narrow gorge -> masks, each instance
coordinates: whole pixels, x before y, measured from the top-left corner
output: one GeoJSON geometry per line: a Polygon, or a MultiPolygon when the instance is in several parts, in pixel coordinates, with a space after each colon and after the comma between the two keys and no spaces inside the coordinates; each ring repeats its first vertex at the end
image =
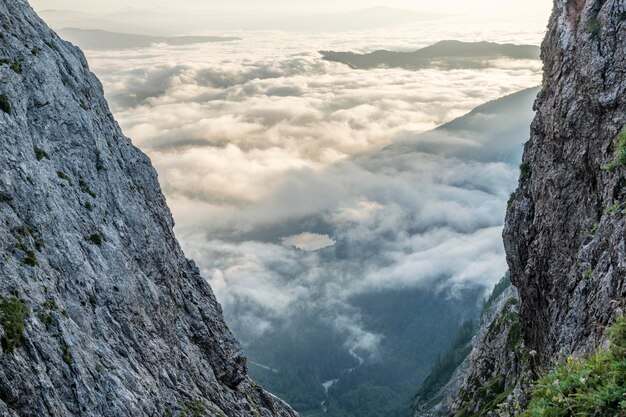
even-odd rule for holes
{"type": "MultiPolygon", "coordinates": [[[[26,0],[0,0],[0,417],[203,417],[298,417],[288,404],[263,389],[248,376],[248,363],[242,347],[223,319],[222,309],[199,267],[184,255],[174,233],[174,221],[150,159],[126,137],[112,115],[101,85],[80,49],[64,41],[38,17],[26,0]]],[[[529,101],[539,91],[534,107],[536,113],[524,151],[517,190],[509,198],[503,237],[509,270],[487,300],[478,324],[466,320],[415,396],[410,413],[415,417],[472,417],[553,416],[528,412],[546,375],[556,375],[555,387],[559,389],[559,364],[580,364],[591,355],[599,361],[604,352],[626,364],[626,326],[623,321],[626,298],[626,7],[624,0],[556,0],[541,51],[544,68],[543,86],[517,93],[529,101]],[[607,330],[622,322],[623,330],[607,330]]],[[[361,304],[402,315],[418,301],[408,290],[395,288],[392,308],[363,297],[361,304]]],[[[498,113],[485,111],[512,99],[506,98],[485,105],[455,122],[460,131],[498,113]]],[[[626,395],[623,369],[615,370],[613,392],[598,407],[619,407],[626,416],[626,399],[615,405],[615,395],[626,395]]],[[[475,317],[480,306],[470,298],[471,307],[434,324],[453,331],[465,315],[475,317]]],[[[324,378],[313,383],[326,399],[340,379],[324,378]]],[[[376,396],[365,391],[353,403],[376,410],[376,396]]],[[[410,146],[397,143],[386,148],[384,155],[407,156],[410,146]]],[[[280,371],[263,363],[250,363],[271,379],[280,371]]],[[[408,380],[421,380],[406,357],[401,357],[408,380]]],[[[315,359],[329,354],[321,347],[307,343],[307,353],[315,359]]],[[[408,404],[384,405],[379,413],[403,413],[408,404]]],[[[390,374],[390,368],[373,361],[372,376],[390,374]]],[[[399,335],[427,325],[407,320],[399,335]]],[[[364,360],[350,349],[354,366],[343,374],[352,374],[364,360]]],[[[523,58],[535,57],[537,48],[525,45],[523,58]]],[[[267,350],[287,357],[270,338],[267,350]]],[[[381,392],[400,404],[398,389],[381,392]]],[[[362,67],[380,69],[389,66],[377,61],[362,67]]],[[[583,389],[588,377],[602,378],[590,372],[579,381],[583,389]]],[[[505,151],[519,158],[519,145],[505,151]]],[[[470,287],[478,300],[484,287],[470,287]]],[[[319,412],[328,413],[329,402],[322,401],[319,412]]],[[[275,382],[286,390],[298,384],[275,382]]],[[[500,201],[504,207],[509,188],[505,188],[500,201]]],[[[402,347],[411,353],[420,352],[412,345],[402,347]]],[[[415,147],[440,145],[419,142],[415,147]]],[[[377,164],[376,157],[362,159],[377,164]]],[[[571,409],[558,416],[574,415],[571,409]]],[[[276,96],[291,94],[283,89],[276,96]]]]}

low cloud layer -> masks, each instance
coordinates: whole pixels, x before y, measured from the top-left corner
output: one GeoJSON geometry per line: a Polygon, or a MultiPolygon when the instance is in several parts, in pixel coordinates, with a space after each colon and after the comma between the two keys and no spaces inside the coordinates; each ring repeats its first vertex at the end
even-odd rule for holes
{"type": "MultiPolygon", "coordinates": [[[[315,42],[304,36],[260,32],[231,43],[108,52],[89,50],[93,70],[101,77],[115,113],[127,135],[153,159],[177,222],[176,230],[189,256],[198,262],[242,339],[249,343],[289,321],[289,317],[303,317],[312,314],[344,336],[346,348],[360,358],[376,357],[382,336],[370,330],[351,300],[358,295],[398,289],[433,288],[452,296],[465,288],[490,287],[506,270],[500,236],[506,202],[518,176],[516,165],[527,132],[514,130],[520,137],[489,141],[476,133],[497,122],[507,127],[530,118],[530,99],[524,98],[525,111],[513,120],[496,120],[488,113],[472,118],[473,127],[420,135],[489,101],[539,84],[541,65],[537,60],[499,60],[482,69],[409,71],[400,69],[352,70],[342,65],[323,61],[316,50],[345,48],[346,37],[321,36],[315,42]]],[[[365,35],[351,34],[353,43],[363,50],[370,40],[365,35]]],[[[394,36],[376,42],[391,49],[399,40],[394,36]]],[[[505,31],[493,35],[509,41],[516,33],[505,31]]]]}
{"type": "Polygon", "coordinates": [[[317,233],[304,232],[297,235],[294,235],[282,238],[283,244],[297,248],[306,251],[316,251],[333,245],[337,242],[333,240],[329,236],[317,233]]]}

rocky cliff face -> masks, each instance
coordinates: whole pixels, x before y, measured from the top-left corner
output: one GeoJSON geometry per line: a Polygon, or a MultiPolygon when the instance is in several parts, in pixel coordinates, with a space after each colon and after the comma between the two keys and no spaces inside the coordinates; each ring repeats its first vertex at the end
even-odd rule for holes
{"type": "Polygon", "coordinates": [[[221,310],[210,288],[192,261],[185,258],[173,234],[173,222],[150,161],[125,138],[111,115],[97,78],[90,72],[81,51],[56,37],[23,0],[0,1],[0,334],[0,415],[5,416],[277,416],[296,416],[290,408],[249,380],[241,347],[223,322],[221,310]]]}
{"type": "Polygon", "coordinates": [[[489,417],[514,416],[521,408],[520,398],[524,390],[532,378],[529,365],[532,360],[525,349],[520,335],[519,314],[519,304],[517,291],[505,277],[490,298],[482,314],[480,326],[472,341],[472,350],[454,372],[449,380],[429,402],[419,398],[414,411],[414,417],[445,417],[449,416],[464,417],[474,416],[489,417]]]}
{"type": "Polygon", "coordinates": [[[518,398],[532,377],[529,368],[530,359],[521,339],[519,317],[519,301],[517,291],[512,285],[498,297],[491,307],[484,312],[481,326],[475,339],[473,350],[465,362],[469,362],[463,384],[451,408],[451,415],[462,417],[472,416],[491,417],[499,417],[505,415],[515,415],[521,408],[518,398]]]}
{"type": "Polygon", "coordinates": [[[501,314],[490,323],[484,321],[464,369],[468,369],[463,386],[449,414],[457,416],[484,415],[510,416],[518,414],[524,405],[534,371],[545,370],[568,355],[579,355],[593,351],[605,343],[606,327],[623,314],[626,301],[626,53],[626,4],[621,0],[555,0],[554,9],[542,49],[542,58],[545,64],[543,88],[535,102],[536,117],[532,124],[530,139],[525,146],[518,190],[511,196],[504,232],[504,241],[512,280],[519,292],[519,324],[514,320],[518,311],[513,298],[506,302],[501,314]],[[521,330],[521,340],[510,346],[517,329],[521,330]]]}
{"type": "Polygon", "coordinates": [[[537,351],[538,366],[547,366],[556,355],[587,352],[602,342],[605,328],[624,307],[626,291],[624,280],[626,273],[626,135],[620,135],[626,123],[626,3],[620,0],[556,0],[542,52],[545,65],[544,87],[535,105],[537,112],[525,150],[519,187],[511,203],[507,216],[504,238],[512,280],[519,289],[521,302],[520,314],[522,333],[528,349],[537,351]]]}

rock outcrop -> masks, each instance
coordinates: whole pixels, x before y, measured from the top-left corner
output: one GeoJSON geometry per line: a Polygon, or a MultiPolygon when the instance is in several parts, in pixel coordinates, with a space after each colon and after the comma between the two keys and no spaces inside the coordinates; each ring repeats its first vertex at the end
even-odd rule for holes
{"type": "Polygon", "coordinates": [[[517,290],[511,285],[507,274],[497,286],[488,300],[481,317],[479,328],[471,342],[472,350],[452,374],[448,381],[436,394],[423,398],[424,385],[418,394],[414,408],[414,417],[446,417],[451,416],[466,417],[470,416],[495,417],[514,415],[521,409],[525,389],[532,380],[532,375],[529,364],[534,360],[525,349],[520,335],[519,312],[519,304],[517,290]]]}
{"type": "Polygon", "coordinates": [[[173,221],[149,159],[125,137],[111,115],[97,78],[90,72],[82,52],[60,39],[39,19],[25,0],[3,0],[0,4],[0,218],[0,412],[1,416],[118,416],[297,416],[287,405],[261,389],[248,378],[246,362],[241,347],[223,322],[222,311],[210,288],[192,261],[186,259],[173,234],[173,221]]]}
{"type": "MultiPolygon", "coordinates": [[[[518,189],[511,197],[503,235],[512,281],[519,291],[519,327],[521,338],[519,347],[508,349],[509,337],[516,325],[510,320],[482,335],[488,349],[481,352],[479,340],[469,360],[469,373],[450,414],[457,416],[474,415],[516,415],[523,407],[533,377],[570,355],[579,356],[603,347],[606,341],[606,328],[623,314],[626,300],[626,3],[620,0],[556,0],[542,51],[544,66],[544,82],[535,104],[536,116],[532,124],[530,139],[525,146],[518,189]],[[479,399],[496,385],[500,395],[489,400],[487,411],[479,399]],[[491,379],[490,376],[504,375],[504,379],[491,379]]],[[[502,316],[512,318],[513,311],[502,316]]]]}
{"type": "Polygon", "coordinates": [[[504,230],[504,240],[512,281],[519,291],[519,328],[522,337],[518,348],[509,349],[500,340],[517,327],[512,320],[488,331],[495,336],[485,357],[475,348],[470,359],[470,371],[453,409],[452,415],[516,415],[523,408],[528,386],[537,372],[542,372],[569,355],[583,355],[603,346],[606,336],[606,327],[622,314],[626,301],[626,222],[626,3],[616,0],[556,0],[542,52],[545,67],[543,87],[535,104],[536,116],[531,127],[531,136],[525,147],[518,189],[511,198],[504,230]],[[491,399],[487,411],[478,399],[497,384],[501,395],[491,399]],[[502,380],[477,377],[482,375],[503,376],[502,380]]]}
{"type": "Polygon", "coordinates": [[[545,67],[544,86],[535,105],[537,114],[531,128],[531,137],[525,147],[519,187],[511,202],[506,221],[504,240],[513,283],[518,287],[521,301],[520,318],[523,337],[528,349],[537,351],[537,367],[546,368],[560,355],[578,354],[591,351],[603,343],[605,328],[624,309],[626,290],[624,280],[626,273],[626,134],[621,134],[626,123],[626,3],[620,0],[556,0],[542,52],[545,67]]]}
{"type": "Polygon", "coordinates": [[[521,410],[519,397],[533,377],[528,366],[531,359],[525,349],[521,339],[519,317],[519,303],[516,289],[510,285],[484,313],[482,323],[474,342],[473,350],[467,359],[465,367],[467,370],[463,384],[451,408],[451,415],[462,417],[470,416],[497,417],[504,415],[512,415],[521,410]]]}

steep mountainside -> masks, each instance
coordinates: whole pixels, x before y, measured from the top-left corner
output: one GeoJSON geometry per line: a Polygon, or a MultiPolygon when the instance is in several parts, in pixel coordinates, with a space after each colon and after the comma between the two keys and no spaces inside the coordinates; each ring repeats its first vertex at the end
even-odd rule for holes
{"type": "Polygon", "coordinates": [[[173,234],[173,222],[149,160],[125,138],[114,120],[103,97],[101,85],[89,69],[81,51],[56,37],[23,0],[0,1],[0,251],[0,416],[203,416],[296,416],[289,407],[250,381],[241,347],[223,322],[221,310],[210,288],[193,263],[185,258],[173,234]]]}
{"type": "Polygon", "coordinates": [[[519,318],[519,303],[516,289],[511,286],[502,293],[490,308],[485,311],[482,325],[476,337],[473,350],[468,359],[468,371],[457,398],[451,408],[453,415],[460,417],[481,416],[502,416],[504,411],[510,411],[513,416],[519,409],[517,398],[531,378],[529,371],[529,357],[521,340],[519,318]]]}
{"type": "Polygon", "coordinates": [[[529,371],[530,358],[524,348],[520,335],[520,330],[518,308],[519,304],[517,290],[511,285],[508,273],[496,287],[487,302],[482,314],[480,326],[471,342],[471,353],[460,345],[455,347],[454,342],[449,353],[444,358],[451,357],[458,366],[451,370],[437,365],[418,393],[413,406],[415,417],[446,417],[452,415],[462,417],[478,416],[485,417],[490,416],[513,415],[520,407],[518,400],[520,394],[532,377],[529,371]],[[500,414],[506,411],[511,414],[500,414]]]}
{"type": "MultiPolygon", "coordinates": [[[[493,343],[480,352],[480,336],[471,356],[456,372],[467,372],[464,384],[450,412],[436,415],[472,416],[518,415],[530,398],[529,382],[570,355],[581,356],[607,346],[607,327],[623,316],[625,303],[626,247],[626,82],[626,4],[619,0],[556,0],[542,52],[545,69],[543,87],[535,104],[536,116],[531,127],[531,136],[525,147],[518,189],[511,197],[504,232],[504,239],[512,281],[519,291],[519,324],[517,324],[517,308],[511,309],[500,325],[484,323],[478,334],[493,335],[493,343]],[[522,338],[512,346],[501,344],[517,334],[518,327],[522,338]]],[[[613,397],[585,387],[586,378],[581,378],[576,388],[571,387],[562,409],[573,399],[594,401],[608,409],[620,407],[621,391],[617,392],[618,404],[609,404],[613,397]]],[[[552,385],[562,398],[565,383],[554,377],[552,385]]],[[[548,411],[535,392],[533,401],[536,407],[548,411]]],[[[575,359],[566,363],[577,369],[588,367],[575,359]]],[[[557,397],[550,396],[545,401],[556,401],[551,410],[559,409],[557,397]]],[[[594,356],[595,363],[614,354],[605,352],[603,356],[594,356]]],[[[619,378],[613,374],[613,388],[620,389],[619,378]]],[[[610,370],[597,367],[602,373],[610,370]]],[[[603,376],[596,380],[599,385],[603,376]]]]}
{"type": "Polygon", "coordinates": [[[536,104],[537,115],[532,125],[530,139],[525,148],[519,188],[512,201],[507,216],[504,238],[513,283],[519,288],[521,302],[520,321],[527,349],[538,351],[537,364],[546,366],[559,354],[581,353],[596,347],[604,338],[605,328],[624,307],[626,291],[624,280],[626,272],[625,243],[626,187],[626,135],[622,134],[626,121],[626,4],[621,0],[557,0],[541,54],[545,64],[544,87],[536,104]]]}

